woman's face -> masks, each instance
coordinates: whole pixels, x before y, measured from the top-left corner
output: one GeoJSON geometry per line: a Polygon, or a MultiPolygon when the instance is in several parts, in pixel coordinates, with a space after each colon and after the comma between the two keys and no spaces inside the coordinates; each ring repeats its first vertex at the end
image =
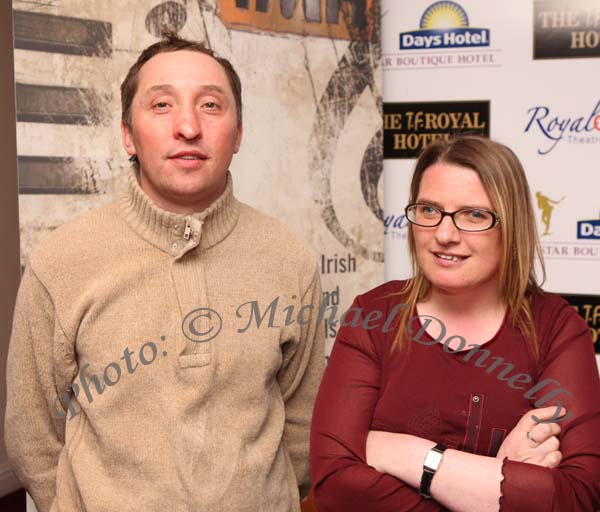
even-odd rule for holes
{"type": "MultiPolygon", "coordinates": [[[[458,230],[449,216],[445,216],[437,227],[423,227],[411,224],[414,239],[418,264],[435,291],[451,294],[467,292],[472,293],[499,294],[499,285],[498,276],[502,250],[501,232],[498,224],[487,231],[475,232],[467,232],[458,230]]],[[[470,169],[448,163],[437,163],[424,170],[416,203],[436,206],[447,212],[451,212],[466,208],[480,208],[495,211],[477,173],[470,169]]]]}

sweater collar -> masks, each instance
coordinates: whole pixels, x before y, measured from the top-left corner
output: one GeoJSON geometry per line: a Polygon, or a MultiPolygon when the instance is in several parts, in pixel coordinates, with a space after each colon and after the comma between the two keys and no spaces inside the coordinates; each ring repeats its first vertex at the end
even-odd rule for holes
{"type": "Polygon", "coordinates": [[[137,234],[160,249],[178,257],[199,245],[201,249],[207,249],[219,243],[232,231],[236,224],[239,216],[240,204],[233,195],[233,188],[231,172],[227,172],[227,182],[226,189],[219,198],[203,211],[191,214],[178,214],[164,210],[155,205],[140,186],[134,170],[132,170],[129,180],[128,191],[121,197],[120,204],[125,220],[137,234]]]}

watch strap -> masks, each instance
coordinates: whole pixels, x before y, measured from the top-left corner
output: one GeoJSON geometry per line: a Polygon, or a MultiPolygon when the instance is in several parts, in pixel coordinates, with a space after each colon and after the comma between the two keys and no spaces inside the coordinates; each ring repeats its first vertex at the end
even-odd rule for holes
{"type": "MultiPolygon", "coordinates": [[[[428,499],[432,498],[430,491],[431,484],[434,476],[441,463],[441,456],[438,463],[435,467],[430,467],[424,464],[422,476],[420,484],[419,493],[423,498],[428,499]]],[[[440,457],[447,448],[447,447],[441,444],[438,444],[429,451],[433,451],[439,453],[440,457]]]]}

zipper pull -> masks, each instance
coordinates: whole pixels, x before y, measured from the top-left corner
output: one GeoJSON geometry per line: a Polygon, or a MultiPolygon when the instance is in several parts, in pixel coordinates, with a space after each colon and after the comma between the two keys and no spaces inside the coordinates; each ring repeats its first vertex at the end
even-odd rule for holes
{"type": "Polygon", "coordinates": [[[185,240],[189,240],[192,230],[192,228],[188,221],[186,221],[186,224],[183,236],[185,240]]]}

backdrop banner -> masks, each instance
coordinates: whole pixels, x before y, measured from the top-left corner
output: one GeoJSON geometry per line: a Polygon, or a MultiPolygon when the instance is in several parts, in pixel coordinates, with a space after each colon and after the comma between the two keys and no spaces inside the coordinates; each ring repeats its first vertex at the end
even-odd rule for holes
{"type": "MultiPolygon", "coordinates": [[[[74,217],[115,199],[126,188],[129,166],[120,139],[120,83],[142,49],[156,41],[164,27],[185,37],[200,40],[231,61],[242,78],[244,105],[244,137],[241,150],[232,163],[235,194],[243,201],[280,219],[305,237],[317,251],[327,303],[338,308],[338,318],[355,296],[383,280],[383,252],[381,79],[378,0],[212,0],[157,1],[153,0],[33,2],[14,0],[14,8],[22,264],[39,239],[74,217]]],[[[339,324],[326,325],[328,355],[339,324]]]]}
{"type": "Polygon", "coordinates": [[[480,133],[506,144],[516,152],[526,170],[533,198],[547,271],[546,290],[563,294],[589,324],[596,350],[600,354],[600,185],[597,162],[600,156],[600,98],[596,78],[600,78],[600,0],[567,0],[445,1],[417,0],[410,2],[382,0],[382,65],[384,73],[385,229],[386,279],[405,278],[410,272],[406,241],[407,225],[403,210],[407,203],[409,183],[416,157],[424,145],[433,140],[461,132],[480,133]]]}

